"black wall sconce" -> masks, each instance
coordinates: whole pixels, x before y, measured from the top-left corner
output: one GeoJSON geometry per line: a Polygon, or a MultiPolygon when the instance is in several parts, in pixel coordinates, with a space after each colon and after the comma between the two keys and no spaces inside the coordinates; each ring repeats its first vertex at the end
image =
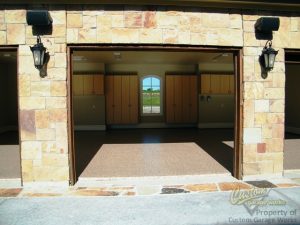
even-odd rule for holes
{"type": "Polygon", "coordinates": [[[270,40],[266,42],[265,46],[262,51],[262,55],[259,57],[263,58],[261,59],[262,65],[264,68],[266,72],[271,71],[273,69],[275,61],[276,56],[278,53],[278,51],[274,50],[272,47],[272,41],[270,40]]]}
{"type": "Polygon", "coordinates": [[[255,28],[255,34],[257,39],[263,40],[267,40],[267,41],[262,51],[262,53],[259,58],[259,62],[261,66],[262,70],[261,76],[265,79],[267,76],[268,72],[272,70],[274,66],[276,56],[278,53],[278,51],[274,50],[272,47],[273,31],[278,31],[280,24],[280,19],[277,17],[260,17],[256,22],[254,26],[255,28]]]}
{"type": "Polygon", "coordinates": [[[34,61],[34,66],[39,70],[40,74],[41,77],[45,77],[47,75],[46,68],[47,63],[49,60],[49,53],[46,52],[46,49],[41,41],[40,35],[44,34],[48,34],[48,32],[52,30],[52,23],[53,21],[48,11],[46,10],[29,10],[26,14],[27,25],[32,25],[33,29],[33,35],[37,35],[37,42],[38,43],[33,46],[29,48],[32,52],[34,61]]]}
{"type": "Polygon", "coordinates": [[[45,63],[45,59],[46,49],[41,41],[41,40],[40,36],[37,36],[37,44],[33,45],[35,46],[30,47],[31,52],[32,51],[34,62],[35,68],[38,68],[36,69],[41,70],[43,67],[45,63]]]}

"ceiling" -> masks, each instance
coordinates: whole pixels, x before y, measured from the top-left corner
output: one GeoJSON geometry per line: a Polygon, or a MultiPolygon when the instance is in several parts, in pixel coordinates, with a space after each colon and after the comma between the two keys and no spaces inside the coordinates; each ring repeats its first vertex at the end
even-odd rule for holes
{"type": "Polygon", "coordinates": [[[75,51],[73,55],[73,61],[78,63],[91,62],[97,62],[107,64],[135,64],[139,63],[148,64],[199,64],[203,63],[226,64],[233,64],[233,57],[232,53],[218,53],[196,52],[179,52],[157,51],[75,51]]]}
{"type": "Polygon", "coordinates": [[[143,50],[145,51],[73,51],[73,69],[76,73],[76,71],[84,70],[86,71],[90,70],[94,70],[101,67],[101,65],[116,64],[150,64],[159,66],[164,64],[179,65],[190,65],[197,66],[201,72],[234,72],[233,54],[224,52],[192,52],[156,51],[149,51],[143,50]]]}

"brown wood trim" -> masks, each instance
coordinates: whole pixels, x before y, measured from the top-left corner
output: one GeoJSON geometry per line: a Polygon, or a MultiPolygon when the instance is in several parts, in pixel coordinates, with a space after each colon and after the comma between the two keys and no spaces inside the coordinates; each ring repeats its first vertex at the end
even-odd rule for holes
{"type": "Polygon", "coordinates": [[[228,72],[223,72],[217,71],[219,72],[215,72],[211,71],[213,72],[204,72],[200,73],[200,77],[202,75],[235,75],[234,72],[235,74],[234,70],[232,73],[228,72]]]}
{"type": "Polygon", "coordinates": [[[78,51],[76,50],[93,51],[97,51],[101,50],[106,51],[120,51],[124,50],[129,51],[167,51],[171,52],[173,51],[180,52],[193,51],[197,52],[202,51],[216,53],[234,53],[241,48],[239,47],[230,47],[218,46],[214,47],[210,46],[203,46],[201,45],[197,46],[175,45],[177,46],[171,45],[158,45],[124,44],[113,44],[115,45],[107,44],[88,44],[84,45],[80,44],[69,44],[71,45],[67,45],[73,49],[71,50],[78,51]]]}
{"type": "MultiPolygon", "coordinates": [[[[121,45],[117,44],[113,45],[110,44],[106,45],[97,45],[93,44],[89,45],[83,45],[71,44],[67,46],[68,54],[68,116],[69,146],[70,168],[70,172],[71,184],[75,184],[77,177],[76,178],[75,157],[73,123],[72,105],[71,72],[71,52],[75,50],[96,51],[144,51],[166,51],[173,52],[171,51],[184,52],[190,51],[201,52],[215,52],[220,53],[224,52],[229,53],[233,53],[234,56],[235,70],[235,130],[234,144],[233,175],[240,180],[242,177],[242,129],[242,111],[243,107],[242,94],[243,87],[242,76],[243,61],[242,60],[242,49],[239,47],[233,47],[215,46],[217,47],[206,46],[166,45],[143,45],[139,44],[133,45],[121,45]]],[[[164,95],[165,97],[166,81],[164,81],[164,95]]],[[[164,105],[166,102],[166,98],[164,97],[164,105]]],[[[166,112],[165,114],[165,120],[166,118],[166,112]]]]}
{"type": "Polygon", "coordinates": [[[0,51],[17,51],[18,54],[18,46],[13,45],[9,46],[11,45],[0,45],[0,51]]]}
{"type": "Polygon", "coordinates": [[[76,156],[75,151],[74,138],[74,134],[73,125],[74,127],[73,120],[73,104],[72,79],[72,49],[69,47],[67,47],[67,63],[68,67],[67,74],[67,90],[68,96],[67,100],[68,116],[68,142],[69,150],[68,148],[69,156],[69,165],[70,169],[69,172],[70,179],[69,184],[74,185],[75,184],[77,180],[76,171],[76,163],[75,158],[76,156]]]}
{"type": "Polygon", "coordinates": [[[19,85],[20,87],[19,80],[19,50],[18,46],[14,46],[13,44],[12,46],[4,45],[6,46],[0,45],[0,52],[7,51],[15,52],[16,54],[16,79],[17,89],[16,87],[17,93],[17,104],[18,128],[18,134],[19,146],[20,170],[21,185],[23,186],[23,182],[22,167],[21,148],[21,135],[20,116],[20,110],[19,91],[19,85]]]}
{"type": "Polygon", "coordinates": [[[235,131],[234,140],[234,160],[233,171],[234,175],[237,179],[241,179],[242,177],[242,129],[243,107],[242,92],[243,88],[242,75],[242,67],[243,69],[242,62],[242,50],[240,50],[234,55],[235,81],[235,124],[234,133],[235,131]]]}
{"type": "MultiPolygon", "coordinates": [[[[18,127],[19,145],[20,169],[21,184],[23,187],[23,182],[22,165],[21,148],[21,137],[20,114],[20,109],[19,92],[19,85],[20,87],[19,80],[19,49],[18,47],[10,48],[11,47],[7,48],[16,51],[17,53],[17,72],[16,77],[17,75],[17,99],[18,121],[18,127]]],[[[1,49],[3,49],[2,47],[1,49]]]]}
{"type": "Polygon", "coordinates": [[[105,76],[112,76],[116,75],[121,76],[137,76],[138,74],[135,70],[134,72],[128,71],[123,71],[125,72],[120,71],[117,71],[113,72],[105,73],[105,76]]]}

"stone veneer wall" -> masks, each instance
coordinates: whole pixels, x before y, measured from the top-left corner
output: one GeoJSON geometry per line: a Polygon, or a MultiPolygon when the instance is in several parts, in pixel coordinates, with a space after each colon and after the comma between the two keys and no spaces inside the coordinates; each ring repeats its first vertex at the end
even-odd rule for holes
{"type": "Polygon", "coordinates": [[[53,34],[41,37],[50,54],[50,60],[48,66],[48,77],[40,78],[38,72],[34,67],[30,46],[36,43],[36,39],[32,34],[32,28],[26,24],[25,17],[26,11],[22,9],[0,9],[0,45],[19,45],[19,84],[22,173],[24,182],[39,181],[69,181],[69,171],[67,131],[67,90],[66,86],[67,78],[66,44],[77,43],[94,43],[177,44],[243,47],[244,58],[243,77],[243,149],[242,170],[243,176],[271,173],[281,173],[283,169],[284,106],[285,67],[284,62],[284,48],[300,48],[300,17],[287,14],[274,15],[280,16],[281,24],[279,31],[274,33],[273,47],[279,50],[274,70],[270,72],[267,79],[262,79],[260,75],[261,71],[258,58],[266,41],[255,40],[254,25],[257,18],[264,15],[269,16],[271,12],[260,12],[232,10],[212,10],[189,8],[177,8],[155,7],[150,8],[87,6],[50,6],[49,10],[53,19],[53,34]]]}

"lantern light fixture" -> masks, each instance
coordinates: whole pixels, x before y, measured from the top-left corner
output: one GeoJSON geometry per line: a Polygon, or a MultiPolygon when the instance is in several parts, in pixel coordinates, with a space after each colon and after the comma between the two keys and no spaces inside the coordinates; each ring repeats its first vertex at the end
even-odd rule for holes
{"type": "Polygon", "coordinates": [[[39,70],[41,70],[43,67],[45,63],[45,57],[46,49],[41,41],[41,40],[40,36],[37,36],[37,44],[36,44],[33,46],[29,48],[31,49],[33,56],[35,69],[36,68],[39,70]]]}
{"type": "Polygon", "coordinates": [[[272,47],[272,41],[270,40],[266,42],[265,46],[262,51],[261,60],[263,64],[263,66],[266,71],[267,72],[272,70],[274,66],[276,56],[278,53],[278,51],[274,50],[272,47]]]}

